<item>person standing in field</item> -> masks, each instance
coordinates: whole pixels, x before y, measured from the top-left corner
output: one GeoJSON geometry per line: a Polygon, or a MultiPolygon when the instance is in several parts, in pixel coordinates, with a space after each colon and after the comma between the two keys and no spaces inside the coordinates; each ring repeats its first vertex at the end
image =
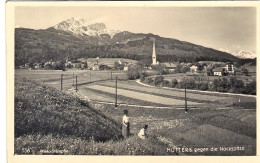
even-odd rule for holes
{"type": "Polygon", "coordinates": [[[138,136],[139,138],[143,139],[147,138],[147,136],[146,132],[148,128],[148,125],[147,124],[139,131],[138,136]]]}
{"type": "Polygon", "coordinates": [[[122,135],[124,138],[128,138],[130,134],[130,126],[128,114],[128,110],[124,110],[124,114],[122,122],[123,122],[122,131],[122,135]]]}

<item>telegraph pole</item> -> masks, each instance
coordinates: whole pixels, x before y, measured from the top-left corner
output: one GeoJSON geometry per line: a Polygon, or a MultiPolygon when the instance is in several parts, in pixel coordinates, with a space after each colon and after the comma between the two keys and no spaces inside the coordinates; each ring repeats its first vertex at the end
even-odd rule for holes
{"type": "Polygon", "coordinates": [[[77,88],[77,74],[76,77],[76,93],[78,89],[77,88]]]}
{"type": "Polygon", "coordinates": [[[185,112],[186,114],[188,110],[187,107],[187,97],[186,93],[187,95],[186,90],[186,79],[184,77],[185,83],[185,112]]]}
{"type": "Polygon", "coordinates": [[[115,107],[117,107],[117,76],[116,76],[115,89],[115,107]]]}
{"type": "Polygon", "coordinates": [[[61,74],[61,90],[62,92],[63,82],[63,74],[61,74]]]}
{"type": "Polygon", "coordinates": [[[73,75],[73,85],[71,86],[74,86],[74,72],[73,75]]]}
{"type": "Polygon", "coordinates": [[[90,83],[91,81],[91,69],[90,71],[90,83]]]}

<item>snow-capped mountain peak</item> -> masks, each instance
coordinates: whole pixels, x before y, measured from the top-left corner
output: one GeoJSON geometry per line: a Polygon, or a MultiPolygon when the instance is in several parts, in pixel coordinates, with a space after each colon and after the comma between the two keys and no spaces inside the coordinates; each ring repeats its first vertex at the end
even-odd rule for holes
{"type": "Polygon", "coordinates": [[[237,51],[234,55],[240,58],[248,58],[252,59],[256,57],[256,55],[255,51],[242,50],[238,50],[240,51],[237,51]]]}
{"type": "Polygon", "coordinates": [[[58,30],[69,32],[77,36],[92,36],[96,37],[102,35],[100,34],[105,34],[110,35],[111,38],[116,34],[120,32],[121,31],[116,30],[112,30],[107,28],[105,24],[101,23],[98,23],[90,24],[86,19],[82,18],[72,18],[66,20],[52,27],[58,30]]]}

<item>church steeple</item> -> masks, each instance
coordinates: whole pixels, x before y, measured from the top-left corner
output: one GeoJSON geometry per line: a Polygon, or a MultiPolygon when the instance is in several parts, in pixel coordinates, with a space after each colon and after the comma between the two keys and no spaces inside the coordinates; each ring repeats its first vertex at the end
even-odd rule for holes
{"type": "Polygon", "coordinates": [[[152,65],[156,65],[157,64],[156,57],[155,43],[155,37],[153,40],[153,48],[152,61],[152,65]]]}

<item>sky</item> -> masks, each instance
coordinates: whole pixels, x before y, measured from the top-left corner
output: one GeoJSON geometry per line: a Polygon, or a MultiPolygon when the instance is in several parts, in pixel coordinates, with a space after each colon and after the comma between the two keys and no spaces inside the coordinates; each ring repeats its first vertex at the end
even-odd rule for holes
{"type": "Polygon", "coordinates": [[[108,28],[116,30],[133,32],[136,33],[152,33],[163,37],[172,38],[197,44],[199,45],[233,53],[239,50],[243,50],[256,51],[256,8],[252,7],[16,7],[15,14],[15,25],[18,27],[22,27],[36,29],[44,29],[55,25],[62,21],[63,21],[72,17],[77,18],[84,18],[89,21],[95,23],[95,22],[104,23],[108,28]]]}

